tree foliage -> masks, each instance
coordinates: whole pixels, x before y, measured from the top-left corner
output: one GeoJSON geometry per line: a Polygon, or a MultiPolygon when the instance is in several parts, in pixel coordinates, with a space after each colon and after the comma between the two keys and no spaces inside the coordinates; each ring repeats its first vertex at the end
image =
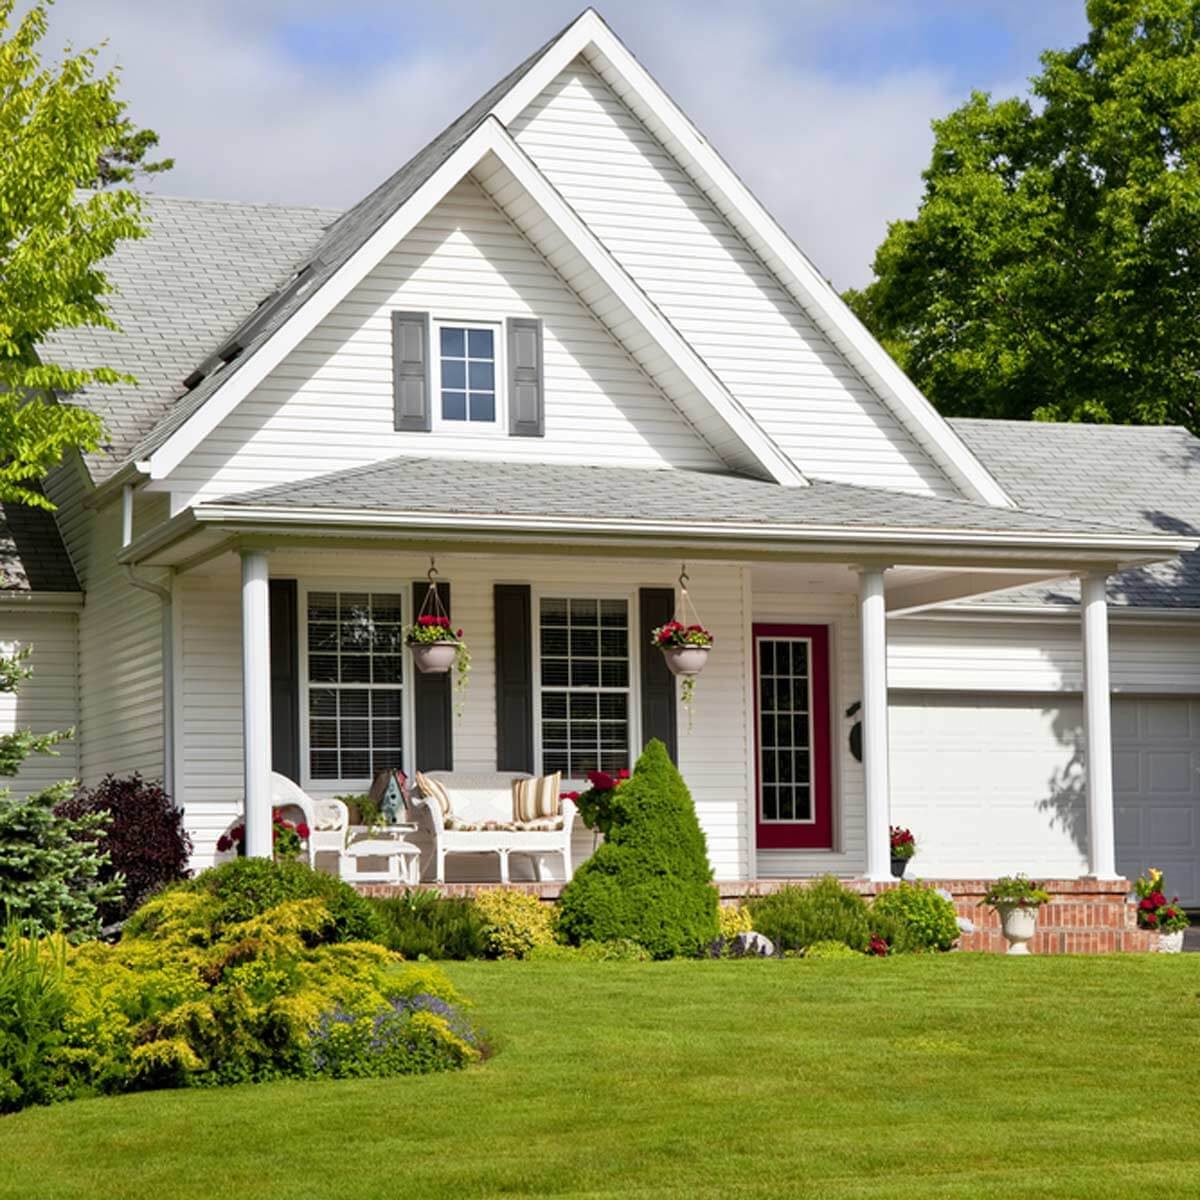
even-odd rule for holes
{"type": "Polygon", "coordinates": [[[145,162],[158,139],[152,131],[136,129],[117,94],[118,73],[97,74],[98,47],[67,55],[51,68],[43,64],[39,46],[47,32],[47,3],[36,3],[20,21],[14,19],[15,0],[0,0],[0,202],[0,498],[48,508],[49,504],[35,484],[69,449],[94,450],[103,435],[99,417],[81,407],[62,402],[61,398],[87,385],[131,380],[104,363],[71,367],[39,356],[39,348],[53,331],[80,326],[116,327],[103,301],[110,288],[100,267],[121,240],[145,235],[137,193],[123,185],[138,173],[169,169],[171,161],[145,162]]]}
{"type": "Polygon", "coordinates": [[[917,217],[892,223],[874,261],[875,280],[864,291],[847,293],[847,301],[942,412],[952,415],[1104,422],[1177,423],[1200,431],[1200,124],[1200,0],[1088,0],[1089,36],[1073,49],[1045,53],[1029,99],[1001,99],[976,92],[962,107],[934,124],[935,144],[917,217]]]}

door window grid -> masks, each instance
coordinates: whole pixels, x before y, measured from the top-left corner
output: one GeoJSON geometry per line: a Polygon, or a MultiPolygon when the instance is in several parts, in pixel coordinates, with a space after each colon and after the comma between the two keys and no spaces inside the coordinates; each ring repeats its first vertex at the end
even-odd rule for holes
{"type": "Polygon", "coordinates": [[[309,592],[307,599],[307,658],[309,778],[323,780],[365,780],[379,770],[403,765],[403,627],[400,595],[392,593],[356,592],[309,592]]]}
{"type": "Polygon", "coordinates": [[[814,819],[812,799],[811,656],[811,645],[808,639],[765,638],[758,641],[758,671],[760,738],[760,820],[765,823],[811,823],[814,819]]]}
{"type": "Polygon", "coordinates": [[[630,766],[630,693],[629,604],[625,599],[576,599],[545,597],[539,603],[539,661],[541,757],[543,774],[561,770],[566,778],[581,780],[593,769],[614,772],[630,766]]]}
{"type": "Polygon", "coordinates": [[[497,418],[496,357],[496,330],[485,327],[441,325],[439,331],[441,419],[446,422],[494,424],[497,418]]]}

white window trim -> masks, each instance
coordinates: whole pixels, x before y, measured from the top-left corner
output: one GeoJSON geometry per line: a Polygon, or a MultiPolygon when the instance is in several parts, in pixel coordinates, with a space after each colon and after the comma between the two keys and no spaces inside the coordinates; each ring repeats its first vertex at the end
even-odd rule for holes
{"type": "Polygon", "coordinates": [[[808,636],[768,635],[755,635],[754,655],[755,673],[754,685],[757,696],[761,697],[761,643],[766,642],[804,643],[807,648],[807,662],[806,681],[808,701],[807,712],[809,739],[809,775],[808,786],[810,817],[806,819],[765,818],[763,814],[764,750],[761,727],[761,699],[756,706],[761,728],[754,732],[757,746],[757,794],[755,798],[755,819],[757,824],[794,826],[815,825],[817,821],[817,811],[814,774],[815,760],[813,741],[814,741],[813,638],[808,636]]]}
{"type": "MultiPolygon", "coordinates": [[[[312,687],[343,686],[339,684],[311,683],[309,679],[308,620],[308,596],[312,592],[359,593],[386,593],[399,595],[402,624],[410,623],[411,581],[379,580],[367,582],[343,579],[309,579],[299,581],[297,610],[300,687],[300,723],[301,787],[306,791],[319,794],[358,791],[366,791],[373,778],[313,778],[311,774],[309,692],[312,687]]],[[[415,728],[412,705],[412,674],[407,647],[403,647],[401,673],[401,732],[403,745],[401,769],[411,776],[410,766],[415,728]]],[[[374,690],[369,686],[361,686],[363,690],[374,690]]]]}
{"type": "MultiPolygon", "coordinates": [[[[618,599],[627,602],[629,646],[629,684],[626,690],[629,698],[628,728],[629,732],[629,770],[635,764],[642,744],[640,690],[641,660],[640,656],[641,642],[640,615],[637,601],[638,589],[592,588],[576,586],[564,588],[549,586],[531,586],[531,597],[534,748],[534,774],[541,774],[543,765],[540,606],[542,598],[599,600],[618,599]]],[[[564,778],[563,786],[578,785],[581,789],[589,786],[586,779],[564,778]]],[[[551,687],[552,691],[570,690],[551,687]]]]}
{"type": "Polygon", "coordinates": [[[457,437],[473,437],[493,438],[506,435],[508,427],[507,400],[506,324],[504,320],[433,317],[431,324],[432,330],[431,339],[432,343],[431,382],[433,393],[432,426],[435,431],[453,434],[457,437]],[[493,333],[495,384],[495,421],[481,422],[446,420],[442,417],[442,388],[441,383],[442,357],[440,348],[442,328],[490,329],[493,333]]]}

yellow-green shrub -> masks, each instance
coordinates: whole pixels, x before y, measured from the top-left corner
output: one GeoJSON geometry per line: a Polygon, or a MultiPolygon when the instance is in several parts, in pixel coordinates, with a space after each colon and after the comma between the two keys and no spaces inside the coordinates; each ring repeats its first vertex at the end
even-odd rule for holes
{"type": "Polygon", "coordinates": [[[720,935],[722,939],[728,940],[742,933],[751,932],[753,928],[752,918],[749,909],[739,903],[731,905],[721,905],[718,910],[718,915],[720,935]]]}
{"type": "Polygon", "coordinates": [[[545,904],[537,897],[515,889],[494,889],[480,892],[473,900],[484,921],[483,933],[489,957],[517,959],[526,957],[534,947],[554,942],[555,926],[555,911],[552,905],[545,904]]]}

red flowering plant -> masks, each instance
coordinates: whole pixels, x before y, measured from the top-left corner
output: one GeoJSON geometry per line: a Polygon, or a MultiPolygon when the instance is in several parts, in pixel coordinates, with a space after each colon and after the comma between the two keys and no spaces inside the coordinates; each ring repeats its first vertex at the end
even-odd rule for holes
{"type": "Polygon", "coordinates": [[[709,649],[714,643],[714,638],[710,631],[698,624],[685,625],[678,621],[672,620],[653,630],[651,636],[652,644],[660,649],[689,646],[709,649]]]}
{"type": "Polygon", "coordinates": [[[471,659],[462,628],[453,627],[448,616],[422,613],[405,631],[405,644],[410,646],[446,643],[452,644],[456,647],[455,670],[455,714],[461,717],[463,700],[471,666],[471,659]]]}
{"type": "Polygon", "coordinates": [[[588,829],[607,835],[611,822],[611,810],[610,803],[614,793],[630,776],[629,769],[622,769],[613,774],[602,771],[591,771],[586,775],[591,787],[581,792],[562,792],[563,798],[572,800],[576,804],[581,821],[588,829]]]}
{"type": "Polygon", "coordinates": [[[1140,928],[1166,933],[1174,933],[1189,927],[1190,921],[1177,896],[1168,901],[1165,894],[1163,872],[1156,868],[1150,868],[1135,881],[1135,891],[1138,898],[1137,909],[1137,920],[1140,928]]]}
{"type": "Polygon", "coordinates": [[[914,836],[909,829],[897,826],[890,826],[890,854],[892,859],[901,860],[907,860],[913,857],[918,849],[914,836]]]}
{"type": "Polygon", "coordinates": [[[891,947],[888,941],[879,934],[873,934],[870,940],[867,952],[870,956],[886,957],[891,953],[891,947]]]}
{"type": "MultiPolygon", "coordinates": [[[[273,857],[277,859],[294,859],[301,854],[310,836],[309,826],[304,821],[294,822],[284,817],[281,808],[273,808],[272,813],[272,829],[273,857]]],[[[245,823],[241,822],[234,826],[217,840],[217,850],[223,854],[234,849],[239,856],[245,854],[245,823]]]]}

